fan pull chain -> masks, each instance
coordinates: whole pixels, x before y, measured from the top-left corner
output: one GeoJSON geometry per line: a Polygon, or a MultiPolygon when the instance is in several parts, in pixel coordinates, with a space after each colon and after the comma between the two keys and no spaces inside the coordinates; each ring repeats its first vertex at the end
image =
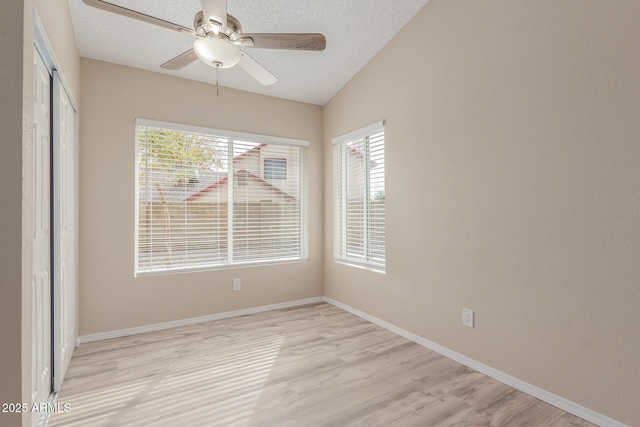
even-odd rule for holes
{"type": "Polygon", "coordinates": [[[216,71],[216,96],[219,96],[219,86],[218,82],[219,66],[217,66],[215,67],[216,71]]]}

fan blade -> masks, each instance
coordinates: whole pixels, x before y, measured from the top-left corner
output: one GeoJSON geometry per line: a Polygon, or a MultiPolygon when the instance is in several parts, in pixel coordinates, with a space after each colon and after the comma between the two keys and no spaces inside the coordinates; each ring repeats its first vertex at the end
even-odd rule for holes
{"type": "Polygon", "coordinates": [[[240,67],[253,77],[259,82],[264,85],[270,85],[275,83],[279,80],[271,73],[254,59],[245,52],[243,50],[241,53],[241,58],[238,64],[240,67]]]}
{"type": "Polygon", "coordinates": [[[227,0],[201,0],[201,4],[203,13],[207,22],[215,21],[215,22],[220,24],[220,28],[219,31],[226,32],[227,24],[227,0]]]}
{"type": "Polygon", "coordinates": [[[193,49],[190,49],[161,65],[161,68],[169,70],[179,70],[190,64],[198,59],[197,55],[193,49]]]}
{"type": "Polygon", "coordinates": [[[123,7],[112,4],[102,0],[83,0],[84,3],[90,6],[113,13],[117,14],[148,23],[172,30],[187,33],[197,37],[197,35],[195,31],[186,27],[145,14],[123,7]]]}
{"type": "Polygon", "coordinates": [[[241,34],[239,37],[240,44],[257,48],[276,49],[306,50],[315,51],[321,51],[325,49],[326,45],[326,40],[323,34],[316,33],[256,33],[252,34],[241,34]],[[247,39],[251,39],[252,43],[247,43],[247,39]]]}

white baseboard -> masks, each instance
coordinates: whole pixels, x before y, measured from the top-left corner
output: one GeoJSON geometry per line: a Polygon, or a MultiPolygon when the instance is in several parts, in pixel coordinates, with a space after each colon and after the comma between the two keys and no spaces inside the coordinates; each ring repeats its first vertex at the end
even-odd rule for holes
{"type": "Polygon", "coordinates": [[[305,299],[267,305],[232,311],[190,318],[167,322],[117,330],[81,336],[77,337],[77,343],[80,344],[127,336],[185,326],[212,321],[268,311],[317,303],[324,301],[323,297],[314,297],[305,299]]]}
{"type": "Polygon", "coordinates": [[[539,388],[442,346],[338,301],[328,297],[316,297],[268,305],[167,322],[100,333],[80,336],[76,339],[78,344],[86,343],[190,325],[279,309],[287,308],[322,302],[326,302],[397,334],[424,347],[436,352],[497,380],[572,414],[603,427],[629,427],[624,424],[556,395],[539,388]]]}
{"type": "Polygon", "coordinates": [[[445,356],[475,370],[565,411],[602,427],[629,427],[624,424],[561,397],[539,388],[509,375],[442,346],[359,310],[328,297],[322,299],[328,303],[386,329],[420,345],[445,356]]]}

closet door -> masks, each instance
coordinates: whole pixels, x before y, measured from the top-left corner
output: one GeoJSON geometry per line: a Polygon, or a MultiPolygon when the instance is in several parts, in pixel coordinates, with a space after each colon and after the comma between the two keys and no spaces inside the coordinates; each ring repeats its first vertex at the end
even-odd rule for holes
{"type": "Polygon", "coordinates": [[[52,389],[51,340],[51,221],[51,122],[50,118],[51,106],[51,75],[37,49],[34,50],[34,121],[33,125],[34,187],[33,214],[34,225],[33,244],[33,281],[32,358],[33,377],[32,382],[32,403],[43,403],[48,399],[52,389]]]}
{"type": "Polygon", "coordinates": [[[54,157],[54,267],[54,391],[59,392],[75,346],[76,327],[75,322],[76,273],[76,123],[76,114],[69,97],[62,84],[58,73],[54,71],[53,79],[54,91],[53,115],[54,157]]]}

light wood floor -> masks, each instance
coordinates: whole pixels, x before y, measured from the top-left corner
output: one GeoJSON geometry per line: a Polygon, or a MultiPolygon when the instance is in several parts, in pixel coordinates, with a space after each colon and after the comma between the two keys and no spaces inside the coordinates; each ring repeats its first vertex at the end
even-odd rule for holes
{"type": "Polygon", "coordinates": [[[589,426],[593,425],[328,304],[319,304],[263,313],[81,345],[76,351],[58,399],[59,404],[70,403],[70,412],[51,414],[50,426],[248,426],[589,426]]]}

